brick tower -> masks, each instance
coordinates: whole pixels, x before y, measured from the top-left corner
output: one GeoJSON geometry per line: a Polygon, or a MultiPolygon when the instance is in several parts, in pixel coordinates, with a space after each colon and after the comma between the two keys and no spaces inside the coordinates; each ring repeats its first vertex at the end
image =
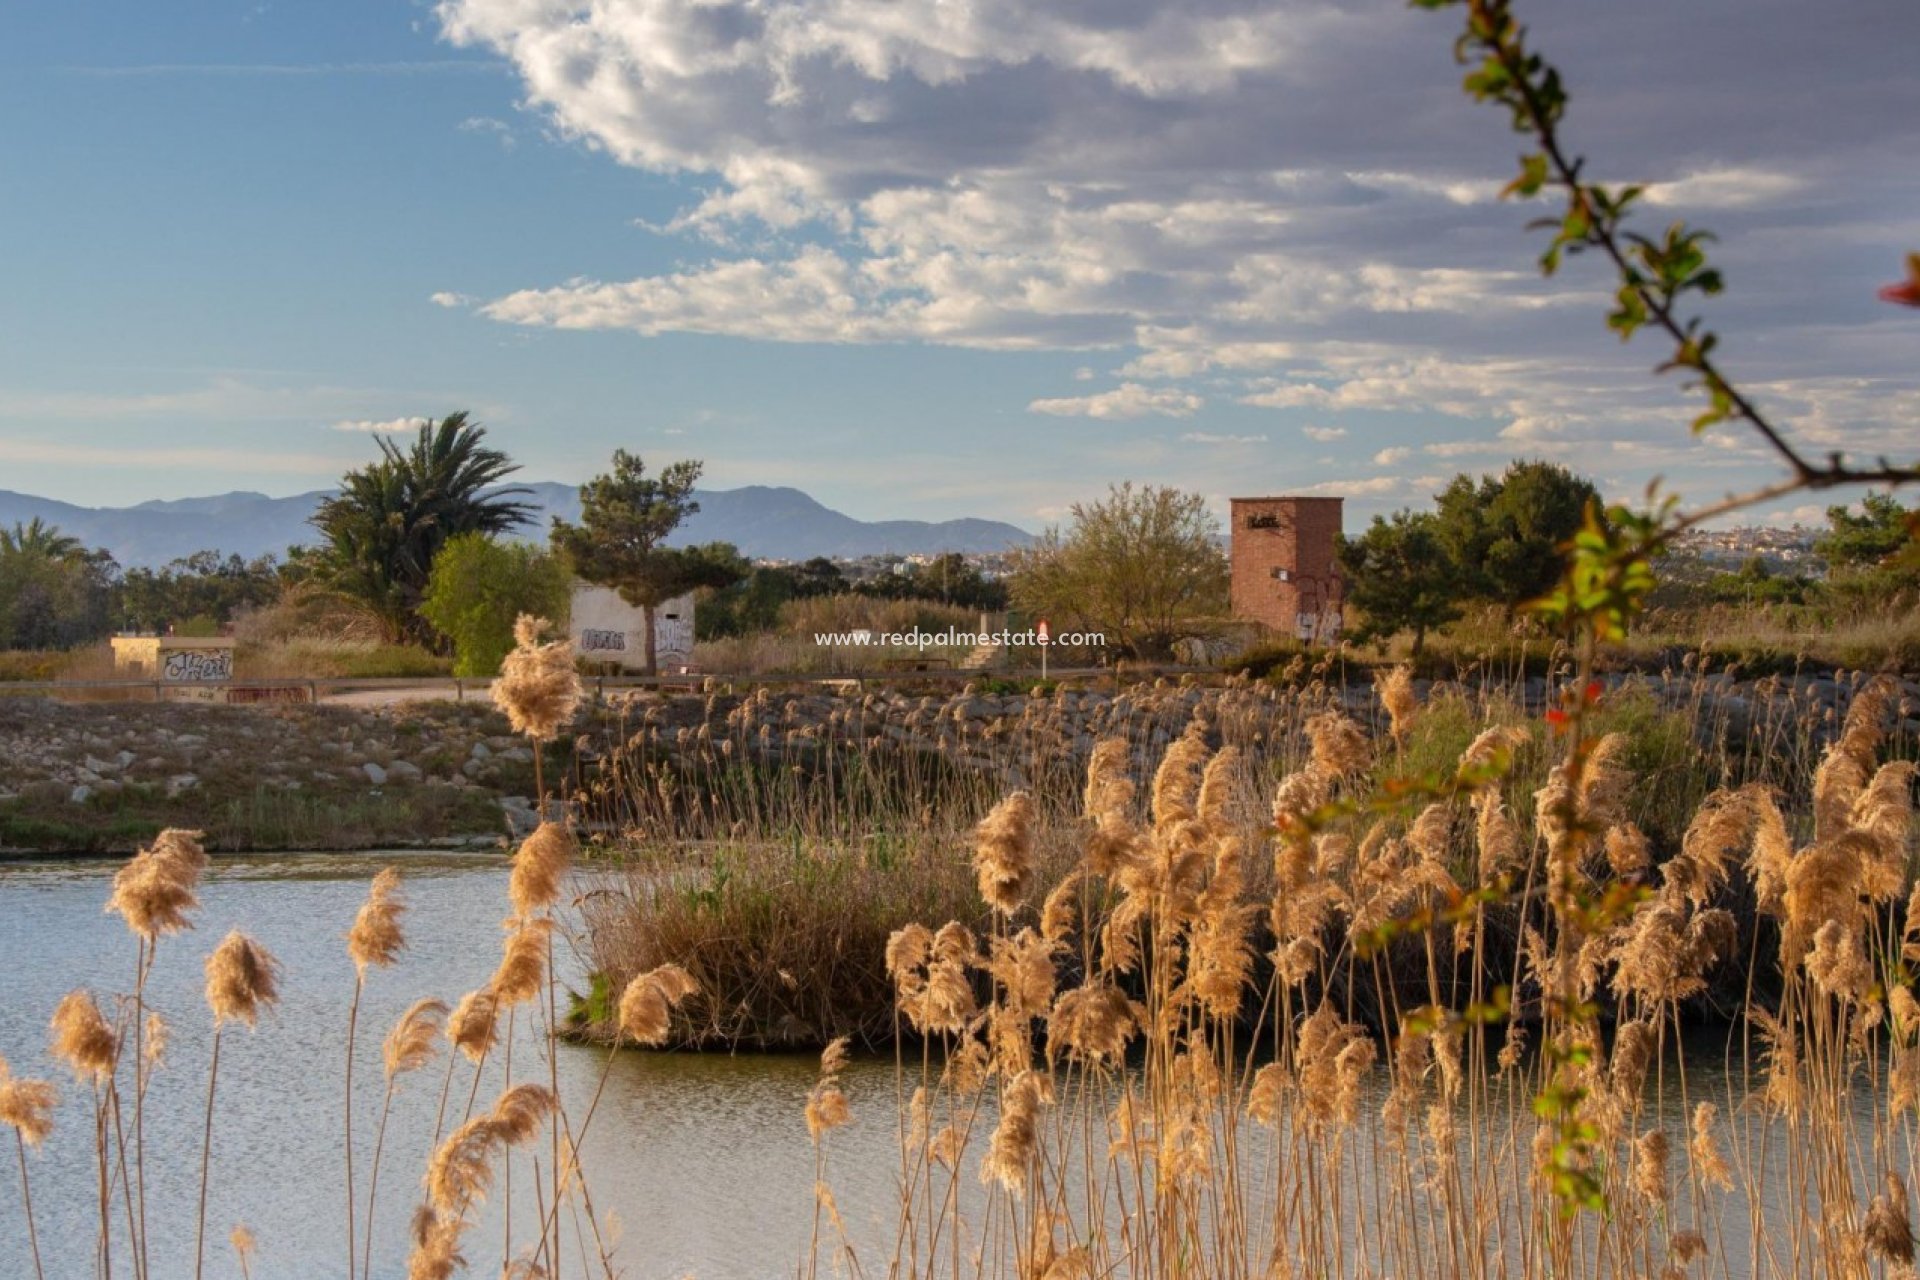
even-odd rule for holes
{"type": "Polygon", "coordinates": [[[1231,499],[1231,606],[1234,617],[1256,621],[1284,635],[1315,643],[1330,643],[1339,636],[1344,590],[1335,551],[1343,520],[1343,498],[1275,496],[1231,499]]]}

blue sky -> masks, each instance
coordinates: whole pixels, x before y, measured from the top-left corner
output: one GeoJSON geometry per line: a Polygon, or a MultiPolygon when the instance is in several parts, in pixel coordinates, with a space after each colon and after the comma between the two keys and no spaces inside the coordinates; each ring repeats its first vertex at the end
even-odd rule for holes
{"type": "MultiPolygon", "coordinates": [[[[1532,455],[1569,462],[1624,496],[1656,475],[1698,500],[1772,475],[1768,460],[1735,435],[1687,439],[1688,401],[1647,376],[1655,345],[1621,348],[1602,328],[1601,278],[1583,265],[1540,282],[1522,209],[1492,201],[1519,148],[1497,115],[1463,101],[1448,53],[1452,21],[1372,0],[1335,7],[1228,0],[808,0],[449,1],[445,3],[191,4],[157,21],[151,4],[17,5],[0,24],[0,487],[101,506],[247,487],[280,494],[321,487],[374,450],[367,428],[467,407],[537,480],[580,481],[622,446],[650,458],[703,457],[712,486],[786,482],[862,518],[993,516],[1036,528],[1118,479],[1173,483],[1205,493],[1345,492],[1359,516],[1424,499],[1451,473],[1532,455]]],[[[1655,182],[1655,219],[1689,215],[1719,231],[1732,289],[1713,309],[1731,364],[1812,447],[1917,452],[1920,321],[1872,299],[1920,239],[1919,11],[1902,0],[1857,0],[1810,22],[1785,0],[1623,1],[1608,11],[1659,36],[1624,44],[1584,4],[1542,0],[1525,9],[1575,88],[1571,128],[1600,173],[1655,182]]]]}

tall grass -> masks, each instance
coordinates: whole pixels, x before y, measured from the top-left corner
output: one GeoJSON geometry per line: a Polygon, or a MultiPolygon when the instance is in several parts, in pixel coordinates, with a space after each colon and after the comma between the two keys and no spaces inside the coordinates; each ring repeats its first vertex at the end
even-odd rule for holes
{"type": "MultiPolygon", "coordinates": [[[[1227,801],[1234,754],[1189,735],[1168,749],[1141,804],[1119,746],[1096,753],[1085,792],[1083,858],[1055,884],[1034,879],[1032,806],[1011,800],[977,831],[976,863],[995,923],[979,934],[957,922],[906,925],[887,947],[900,1020],[933,1048],[900,1060],[902,1200],[890,1275],[1905,1275],[1913,1254],[1906,1189],[1916,1175],[1920,1015],[1905,966],[1920,950],[1920,902],[1908,907],[1913,764],[1880,760],[1890,699],[1879,685],[1860,696],[1815,774],[1809,813],[1790,818],[1765,786],[1718,790],[1701,802],[1674,855],[1655,867],[1627,805],[1636,783],[1624,738],[1605,732],[1552,768],[1534,797],[1535,835],[1527,839],[1495,782],[1526,729],[1500,725],[1479,733],[1442,777],[1382,804],[1365,733],[1335,714],[1312,723],[1310,756],[1276,787],[1271,847],[1248,845],[1227,801]],[[1681,1043],[1684,1006],[1721,966],[1773,967],[1772,985],[1751,982],[1726,1052],[1733,1069],[1719,1090],[1691,1085],[1681,1043]],[[1741,951],[1726,899],[1748,893],[1768,925],[1741,951]],[[1388,977],[1389,956],[1412,951],[1424,972],[1414,995],[1388,977]],[[1489,914],[1505,906],[1519,916],[1514,946],[1487,947],[1489,914]],[[1248,891],[1254,856],[1272,860],[1272,892],[1248,891]]],[[[852,1261],[829,1233],[812,1262],[852,1261]]]]}
{"type": "MultiPolygon", "coordinates": [[[[635,864],[625,893],[589,894],[579,903],[602,984],[582,1011],[610,1046],[737,1035],[726,1011],[741,987],[779,987],[747,1021],[756,1029],[788,1017],[829,1041],[815,1088],[795,1102],[815,1146],[815,1232],[800,1272],[964,1277],[1897,1276],[1913,1264],[1908,1186],[1920,1175],[1920,1012],[1908,966],[1920,953],[1920,901],[1910,900],[1913,765],[1895,754],[1893,689],[1864,686],[1825,748],[1719,753],[1701,773],[1698,727],[1644,695],[1575,689],[1571,727],[1559,730],[1524,702],[1457,689],[1421,702],[1403,674],[1383,681],[1377,723],[1355,721],[1326,688],[1286,691],[1243,680],[1213,692],[1164,686],[1127,704],[1090,743],[1058,705],[1036,702],[1000,740],[953,747],[978,758],[964,770],[937,767],[856,731],[845,746],[776,737],[765,700],[717,742],[665,746],[649,733],[612,774],[658,845],[693,857],[635,864]],[[896,1213],[879,1256],[855,1237],[834,1201],[836,1131],[869,1108],[897,1121],[896,1213]],[[894,1091],[848,1092],[845,1035],[879,1033],[835,1018],[836,967],[861,967],[878,987],[897,1053],[894,1091]],[[1732,990],[1723,1074],[1707,1082],[1683,1043],[1698,1000],[1732,990]],[[889,912],[925,913],[878,933],[889,912]]],[[[409,1194],[414,1177],[382,1176],[387,1120],[397,1102],[437,1116],[412,1237],[409,1275],[617,1276],[623,1269],[578,1153],[602,1100],[569,1111],[557,1090],[554,935],[567,929],[573,834],[548,822],[514,854],[497,968],[456,1004],[419,1000],[387,1035],[384,1079],[347,1086],[339,1132],[287,1132],[340,1148],[343,1270],[368,1275],[376,1196],[409,1194]],[[482,1241],[475,1210],[493,1197],[533,1204],[482,1241]],[[537,1026],[544,1055],[513,1059],[515,1021],[537,1026]],[[488,1060],[500,1059],[501,1093],[479,1096],[488,1060]]],[[[245,1176],[222,1156],[218,1045],[278,997],[274,958],[235,933],[207,966],[210,1043],[200,1142],[192,1152],[148,1150],[147,1084],[165,1032],[141,992],[195,912],[205,856],[194,832],[168,831],[120,871],[110,904],[132,931],[127,999],[73,992],[56,1013],[56,1052],[93,1100],[87,1145],[98,1231],[50,1241],[32,1223],[30,1145],[47,1137],[47,1085],[0,1074],[0,1120],[17,1130],[24,1232],[54,1273],[152,1274],[143,1210],[152,1160],[197,1160],[202,1184],[245,1176]]],[[[501,684],[513,721],[538,747],[561,733],[579,695],[568,654],[528,628],[501,684]]],[[[340,954],[361,991],[401,956],[403,887],[383,872],[340,954]]],[[[194,1271],[208,1256],[203,1209],[194,1271]]]]}

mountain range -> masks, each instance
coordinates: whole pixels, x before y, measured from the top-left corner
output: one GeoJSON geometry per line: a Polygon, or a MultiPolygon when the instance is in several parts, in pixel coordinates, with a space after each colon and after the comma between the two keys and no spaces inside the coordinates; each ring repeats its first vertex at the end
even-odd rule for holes
{"type": "MultiPolygon", "coordinates": [[[[752,486],[696,492],[700,510],[683,524],[671,541],[678,545],[725,541],[750,558],[796,560],[819,556],[850,558],[883,554],[992,553],[1026,544],[1032,536],[1012,524],[984,519],[862,521],[826,507],[801,490],[787,487],[752,486]]],[[[91,508],[0,489],[0,528],[38,518],[93,548],[106,548],[123,567],[157,567],[204,549],[251,558],[315,540],[309,518],[329,490],[278,498],[242,491],[197,498],[147,501],[127,508],[91,508]]],[[[579,519],[578,489],[571,485],[546,482],[523,485],[531,494],[520,498],[538,509],[522,536],[542,539],[552,517],[579,519]]]]}

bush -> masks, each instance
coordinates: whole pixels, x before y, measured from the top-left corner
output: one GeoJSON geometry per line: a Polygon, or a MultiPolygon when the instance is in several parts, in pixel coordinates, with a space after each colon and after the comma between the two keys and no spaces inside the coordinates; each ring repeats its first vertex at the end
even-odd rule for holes
{"type": "MultiPolygon", "coordinates": [[[[596,893],[581,903],[593,995],[575,1006],[576,1024],[610,1022],[611,996],[636,975],[668,962],[683,964],[695,977],[703,994],[677,1030],[685,1046],[767,1049],[816,1047],[842,1035],[868,1047],[890,1043],[894,1035],[894,988],[883,963],[889,934],[915,920],[963,920],[984,936],[992,927],[968,863],[942,839],[881,834],[855,845],[800,841],[724,845],[714,850],[701,867],[688,867],[682,851],[650,846],[634,851],[623,892],[596,893]]],[[[1056,875],[1072,860],[1064,846],[1046,865],[1056,875]]]]}
{"type": "Polygon", "coordinates": [[[1297,659],[1310,662],[1308,646],[1296,639],[1277,638],[1256,643],[1223,663],[1223,668],[1230,673],[1244,675],[1258,679],[1264,679],[1287,667],[1297,659]]]}
{"type": "Polygon", "coordinates": [[[419,611],[423,618],[452,641],[455,651],[453,674],[465,677],[487,677],[498,673],[502,659],[514,646],[514,624],[521,614],[532,614],[564,626],[569,602],[571,574],[562,558],[529,544],[502,542],[484,534],[470,533],[451,539],[436,556],[419,611]]]}

